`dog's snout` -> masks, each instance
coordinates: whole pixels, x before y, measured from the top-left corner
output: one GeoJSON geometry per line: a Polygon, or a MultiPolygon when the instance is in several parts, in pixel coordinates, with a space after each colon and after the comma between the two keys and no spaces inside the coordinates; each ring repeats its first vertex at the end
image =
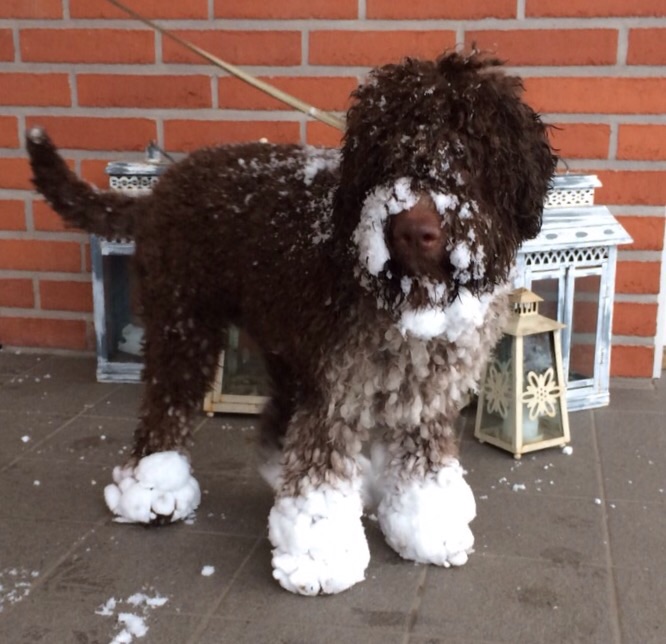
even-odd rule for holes
{"type": "Polygon", "coordinates": [[[393,241],[396,246],[411,250],[412,252],[429,253],[437,250],[442,243],[443,236],[440,215],[429,208],[418,205],[411,209],[401,212],[396,215],[393,223],[392,232],[393,241]]]}
{"type": "Polygon", "coordinates": [[[389,244],[393,260],[399,264],[407,275],[435,275],[441,278],[441,265],[445,252],[446,243],[442,217],[437,211],[432,201],[423,197],[415,206],[391,216],[389,226],[389,244]]]}
{"type": "Polygon", "coordinates": [[[394,234],[396,242],[418,249],[427,250],[435,245],[441,236],[440,230],[427,221],[413,221],[406,217],[396,223],[394,234]]]}

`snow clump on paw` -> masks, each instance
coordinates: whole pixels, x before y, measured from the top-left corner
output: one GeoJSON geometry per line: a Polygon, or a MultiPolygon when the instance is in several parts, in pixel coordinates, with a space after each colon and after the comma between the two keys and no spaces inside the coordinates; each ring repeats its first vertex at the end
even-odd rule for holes
{"type": "Polygon", "coordinates": [[[187,517],[199,506],[201,495],[199,485],[191,473],[190,464],[184,455],[175,451],[167,451],[154,453],[141,459],[134,468],[114,468],[113,475],[114,483],[105,487],[104,495],[107,506],[117,516],[116,521],[121,522],[149,523],[162,516],[173,522],[187,517]]]}
{"type": "Polygon", "coordinates": [[[361,520],[362,506],[359,484],[346,484],[335,488],[326,484],[309,491],[306,495],[278,497],[269,515],[269,538],[274,547],[272,562],[274,578],[288,591],[304,595],[332,594],[340,592],[363,580],[370,557],[369,550],[361,520]]]}
{"type": "Polygon", "coordinates": [[[429,563],[447,567],[452,565],[459,566],[466,563],[473,547],[474,538],[468,524],[476,517],[476,505],[472,491],[463,476],[464,471],[456,459],[437,472],[428,473],[425,478],[404,480],[394,474],[378,509],[378,517],[381,528],[389,545],[404,558],[422,563],[429,563]]]}

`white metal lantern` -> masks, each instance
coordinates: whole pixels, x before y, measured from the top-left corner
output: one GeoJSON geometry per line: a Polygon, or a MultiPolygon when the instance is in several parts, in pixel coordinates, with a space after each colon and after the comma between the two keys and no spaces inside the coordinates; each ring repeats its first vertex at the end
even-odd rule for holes
{"type": "Polygon", "coordinates": [[[595,175],[566,175],[556,175],[545,204],[542,229],[538,237],[523,244],[517,257],[514,287],[525,287],[543,297],[542,312],[564,324],[562,335],[562,354],[569,410],[577,410],[597,407],[609,404],[610,357],[612,332],[612,317],[618,245],[632,242],[631,238],[606,207],[594,204],[594,192],[601,184],[595,175]]]}
{"type": "MultiPolygon", "coordinates": [[[[137,304],[131,262],[135,249],[134,242],[130,240],[108,240],[92,235],[91,239],[94,315],[97,350],[97,379],[101,382],[139,382],[143,365],[142,350],[143,328],[137,304]]],[[[210,412],[258,413],[266,402],[267,379],[258,353],[249,339],[235,327],[231,326],[226,331],[225,349],[221,354],[214,384],[204,402],[204,410],[210,412]]],[[[159,150],[152,145],[147,148],[147,159],[143,162],[111,162],[106,169],[111,189],[136,196],[149,193],[169,164],[161,161],[159,150]]]]}
{"type": "Polygon", "coordinates": [[[563,371],[560,334],[563,324],[539,314],[538,305],[542,298],[522,287],[514,291],[510,297],[512,308],[511,316],[504,329],[504,334],[487,367],[485,377],[480,387],[474,436],[482,442],[487,442],[511,452],[519,459],[523,453],[550,447],[566,445],[570,440],[565,379],[563,371]]]}
{"type": "MultiPolygon", "coordinates": [[[[143,330],[139,313],[131,261],[131,257],[134,253],[134,242],[130,240],[109,240],[91,235],[92,282],[97,355],[97,379],[101,382],[139,382],[142,368],[142,344],[143,330]]],[[[146,150],[146,160],[139,162],[112,162],[107,165],[106,170],[111,188],[134,197],[149,193],[169,164],[162,162],[160,152],[151,143],[146,150]]]]}

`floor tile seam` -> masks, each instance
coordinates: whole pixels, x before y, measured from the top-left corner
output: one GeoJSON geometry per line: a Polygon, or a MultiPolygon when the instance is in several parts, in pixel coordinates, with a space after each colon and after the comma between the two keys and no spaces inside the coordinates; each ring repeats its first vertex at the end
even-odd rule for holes
{"type": "Polygon", "coordinates": [[[607,408],[595,410],[594,416],[607,414],[613,416],[613,417],[627,415],[635,415],[666,416],[666,408],[662,409],[630,408],[626,408],[617,409],[613,408],[612,410],[607,408]]]}
{"type": "Polygon", "coordinates": [[[614,562],[613,551],[610,535],[609,516],[609,511],[605,481],[604,465],[599,446],[599,436],[596,415],[592,414],[592,440],[599,459],[596,470],[597,476],[597,481],[600,491],[602,520],[601,522],[603,533],[602,545],[606,561],[606,568],[609,576],[608,585],[608,598],[610,602],[610,619],[616,644],[622,644],[622,630],[620,621],[619,602],[619,592],[613,566],[614,562]]]}
{"type": "Polygon", "coordinates": [[[224,588],[215,601],[213,601],[208,610],[201,618],[199,622],[185,644],[195,644],[199,643],[204,644],[201,639],[203,633],[221,604],[229,593],[235,582],[250,560],[264,539],[263,537],[255,538],[255,542],[243,560],[232,575],[229,581],[224,588]]]}
{"type": "MultiPolygon", "coordinates": [[[[24,458],[29,454],[33,453],[40,447],[57,435],[85,414],[86,406],[75,415],[71,416],[47,436],[38,441],[27,450],[13,459],[6,465],[0,468],[0,473],[5,471],[24,458]]],[[[100,402],[113,393],[114,392],[110,392],[100,399],[100,402]]]]}
{"type": "MultiPolygon", "coordinates": [[[[618,497],[613,496],[606,499],[606,502],[609,507],[612,504],[624,504],[638,506],[636,505],[641,505],[653,507],[660,507],[666,505],[666,493],[660,494],[661,498],[657,498],[656,500],[642,499],[618,497]]],[[[664,488],[666,490],[666,483],[664,488]]]]}
{"type": "Polygon", "coordinates": [[[577,570],[584,569],[595,570],[599,570],[608,572],[608,567],[606,563],[582,562],[574,564],[562,563],[543,557],[523,555],[507,554],[497,553],[485,551],[475,551],[472,556],[498,560],[502,559],[534,564],[549,564],[556,568],[577,570]]]}
{"type": "Polygon", "coordinates": [[[429,567],[424,565],[420,573],[413,600],[409,611],[406,616],[403,632],[403,639],[402,644],[408,644],[410,638],[413,632],[419,613],[425,591],[429,567]]]}
{"type": "MultiPolygon", "coordinates": [[[[0,372],[0,376],[6,376],[19,377],[30,373],[39,367],[49,363],[53,361],[56,356],[52,355],[44,355],[44,359],[37,359],[39,356],[39,354],[31,354],[35,356],[35,363],[29,368],[20,372],[21,374],[0,372]]],[[[22,355],[16,353],[13,355],[22,355]]],[[[29,354],[22,354],[25,355],[31,355],[29,354]]]]}
{"type": "Polygon", "coordinates": [[[47,568],[44,574],[40,573],[35,583],[30,587],[30,596],[36,590],[42,587],[52,576],[59,566],[63,563],[91,537],[96,531],[104,525],[106,518],[97,521],[77,539],[73,543],[52,565],[47,568]]]}
{"type": "MultiPolygon", "coordinates": [[[[214,536],[252,541],[256,540],[258,538],[267,538],[268,533],[266,528],[265,534],[259,535],[256,534],[242,533],[230,531],[221,531],[210,529],[194,529],[196,528],[188,530],[188,534],[204,536],[214,536]]],[[[266,523],[268,526],[268,514],[266,517],[266,523]]],[[[188,528],[192,528],[192,526],[188,526],[188,528]]]]}
{"type": "Polygon", "coordinates": [[[477,502],[478,509],[478,500],[484,501],[487,499],[480,499],[481,496],[488,496],[489,501],[490,495],[513,496],[548,499],[566,499],[579,501],[590,500],[597,506],[596,499],[600,498],[599,496],[589,495],[578,495],[562,494],[546,492],[531,492],[527,490],[513,491],[509,489],[495,489],[479,494],[479,490],[473,488],[477,502]]]}
{"type": "MultiPolygon", "coordinates": [[[[311,621],[299,623],[309,626],[326,628],[339,627],[350,630],[375,633],[380,632],[386,635],[398,635],[403,634],[401,630],[394,627],[377,625],[350,624],[341,624],[339,619],[335,620],[334,617],[332,622],[327,620],[320,622],[311,621]]],[[[265,621],[258,619],[220,616],[212,615],[208,623],[215,622],[248,623],[281,626],[294,626],[294,620],[284,619],[277,619],[271,618],[265,621]]],[[[317,600],[326,601],[327,596],[313,597],[307,597],[303,596],[298,598],[304,602],[317,602],[317,600]]],[[[203,642],[196,640],[201,644],[209,644],[209,642],[203,642]]],[[[285,594],[290,591],[282,590],[285,594]]],[[[192,644],[190,640],[185,644],[192,644]]]]}
{"type": "Polygon", "coordinates": [[[115,465],[110,465],[106,462],[76,458],[67,458],[63,456],[53,456],[52,458],[45,456],[30,456],[26,454],[14,460],[17,462],[20,460],[24,462],[38,463],[65,464],[73,465],[74,464],[90,465],[108,469],[109,471],[112,470],[115,465]]]}

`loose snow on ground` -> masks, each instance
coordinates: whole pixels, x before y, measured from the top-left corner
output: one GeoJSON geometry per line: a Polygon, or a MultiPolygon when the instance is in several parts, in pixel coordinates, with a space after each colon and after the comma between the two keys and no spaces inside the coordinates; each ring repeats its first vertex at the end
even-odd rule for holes
{"type": "Polygon", "coordinates": [[[110,598],[96,610],[95,614],[105,617],[116,617],[117,624],[120,628],[109,644],[130,644],[136,638],[143,638],[149,630],[146,621],[151,611],[166,604],[168,599],[155,592],[152,596],[144,592],[138,592],[125,599],[118,600],[114,597],[110,598]]]}
{"type": "Polygon", "coordinates": [[[19,602],[27,597],[30,593],[32,585],[32,580],[36,579],[39,575],[39,571],[31,571],[27,569],[14,567],[0,570],[0,613],[2,613],[5,604],[11,605],[19,602]]]}

